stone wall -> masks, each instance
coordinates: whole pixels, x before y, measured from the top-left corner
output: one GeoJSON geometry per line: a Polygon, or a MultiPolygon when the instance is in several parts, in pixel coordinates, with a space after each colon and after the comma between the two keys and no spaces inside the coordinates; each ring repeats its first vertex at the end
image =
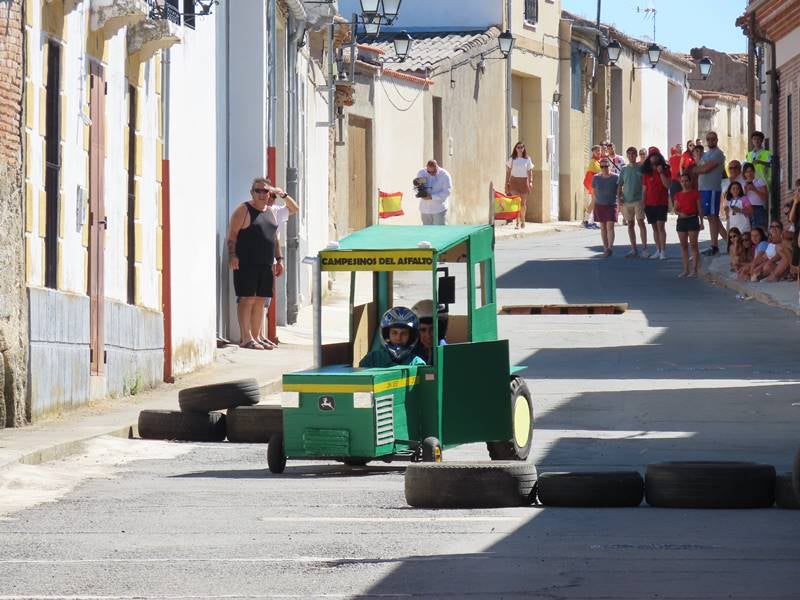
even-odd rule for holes
{"type": "Polygon", "coordinates": [[[27,305],[24,280],[23,212],[21,186],[22,153],[21,130],[23,78],[23,49],[22,0],[4,0],[0,5],[0,101],[0,239],[4,241],[0,246],[0,316],[0,427],[24,425],[29,417],[26,400],[27,305]]]}

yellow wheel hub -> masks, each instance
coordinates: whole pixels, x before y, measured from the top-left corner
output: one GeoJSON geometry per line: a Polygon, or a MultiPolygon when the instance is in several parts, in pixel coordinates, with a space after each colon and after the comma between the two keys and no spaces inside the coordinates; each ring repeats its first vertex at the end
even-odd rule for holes
{"type": "Polygon", "coordinates": [[[514,405],[513,418],[514,440],[518,447],[523,448],[527,445],[530,438],[532,421],[532,415],[526,398],[522,395],[518,395],[515,400],[514,405]]]}

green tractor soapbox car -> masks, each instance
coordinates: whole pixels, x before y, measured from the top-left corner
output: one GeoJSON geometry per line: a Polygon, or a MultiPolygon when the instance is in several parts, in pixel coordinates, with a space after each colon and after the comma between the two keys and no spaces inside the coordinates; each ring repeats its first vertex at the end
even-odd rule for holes
{"type": "MultiPolygon", "coordinates": [[[[508,340],[498,340],[493,228],[489,226],[377,226],[361,229],[306,261],[314,264],[314,369],[283,374],[283,430],[269,438],[268,465],[272,473],[282,473],[288,459],[341,461],[349,465],[364,465],[371,461],[440,461],[442,450],[464,443],[486,442],[492,460],[527,460],[532,444],[533,408],[527,385],[516,373],[524,368],[510,366],[508,340]],[[466,314],[449,314],[446,345],[434,346],[428,365],[357,368],[362,357],[382,343],[378,318],[392,306],[396,272],[410,272],[425,284],[426,293],[435,307],[456,303],[456,277],[451,271],[462,273],[459,289],[465,291],[466,314]],[[349,340],[345,342],[322,344],[321,273],[333,271],[350,272],[349,340]],[[356,305],[356,277],[364,271],[371,272],[371,301],[356,305]]],[[[433,340],[440,340],[438,319],[433,319],[433,340]]]]}

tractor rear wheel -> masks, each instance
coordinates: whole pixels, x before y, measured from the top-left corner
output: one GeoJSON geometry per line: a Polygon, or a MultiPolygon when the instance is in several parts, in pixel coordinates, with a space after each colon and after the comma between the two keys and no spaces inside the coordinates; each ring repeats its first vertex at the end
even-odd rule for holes
{"type": "Polygon", "coordinates": [[[510,396],[512,420],[512,439],[507,441],[499,441],[487,442],[487,447],[491,460],[517,460],[526,461],[532,448],[534,416],[531,394],[524,380],[517,376],[512,376],[510,382],[510,396]]]}

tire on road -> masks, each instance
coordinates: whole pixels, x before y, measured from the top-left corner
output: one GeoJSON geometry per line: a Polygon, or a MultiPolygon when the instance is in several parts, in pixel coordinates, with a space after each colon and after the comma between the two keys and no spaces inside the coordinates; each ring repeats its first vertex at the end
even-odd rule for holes
{"type": "Polygon", "coordinates": [[[206,412],[234,408],[238,406],[246,406],[258,404],[261,398],[258,384],[255,379],[242,380],[189,388],[179,391],[178,399],[181,411],[206,412]]]}
{"type": "Polygon", "coordinates": [[[238,406],[227,411],[227,435],[228,441],[236,443],[268,443],[272,435],[283,430],[282,410],[280,406],[256,405],[254,406],[238,406]]]}
{"type": "Polygon", "coordinates": [[[789,509],[800,510],[800,498],[796,494],[792,482],[792,473],[785,473],[776,477],[775,492],[775,503],[778,508],[789,509]]]}
{"type": "Polygon", "coordinates": [[[775,500],[775,485],[776,475],[774,467],[770,465],[742,462],[668,462],[648,465],[645,478],[645,496],[648,504],[655,507],[680,508],[764,508],[772,506],[775,500]]]}
{"type": "Polygon", "coordinates": [[[524,380],[517,376],[512,376],[510,380],[510,395],[513,439],[506,441],[491,441],[486,443],[491,460],[513,460],[526,461],[532,448],[534,421],[532,397],[524,380]]]}
{"type": "Polygon", "coordinates": [[[494,462],[459,463],[455,462],[431,463],[413,463],[408,466],[405,475],[405,497],[408,505],[419,508],[487,508],[529,505],[537,475],[535,465],[527,462],[512,461],[494,462]]]}
{"type": "Polygon", "coordinates": [[[225,415],[217,412],[206,413],[159,410],[142,410],[139,415],[138,424],[139,436],[144,439],[170,440],[204,442],[220,442],[224,440],[226,435],[226,422],[225,415]]]}
{"type": "Polygon", "coordinates": [[[585,472],[581,473],[563,472],[540,473],[536,485],[536,492],[539,502],[546,506],[577,507],[635,507],[640,505],[644,496],[644,480],[638,471],[618,471],[616,472],[585,472]]]}

